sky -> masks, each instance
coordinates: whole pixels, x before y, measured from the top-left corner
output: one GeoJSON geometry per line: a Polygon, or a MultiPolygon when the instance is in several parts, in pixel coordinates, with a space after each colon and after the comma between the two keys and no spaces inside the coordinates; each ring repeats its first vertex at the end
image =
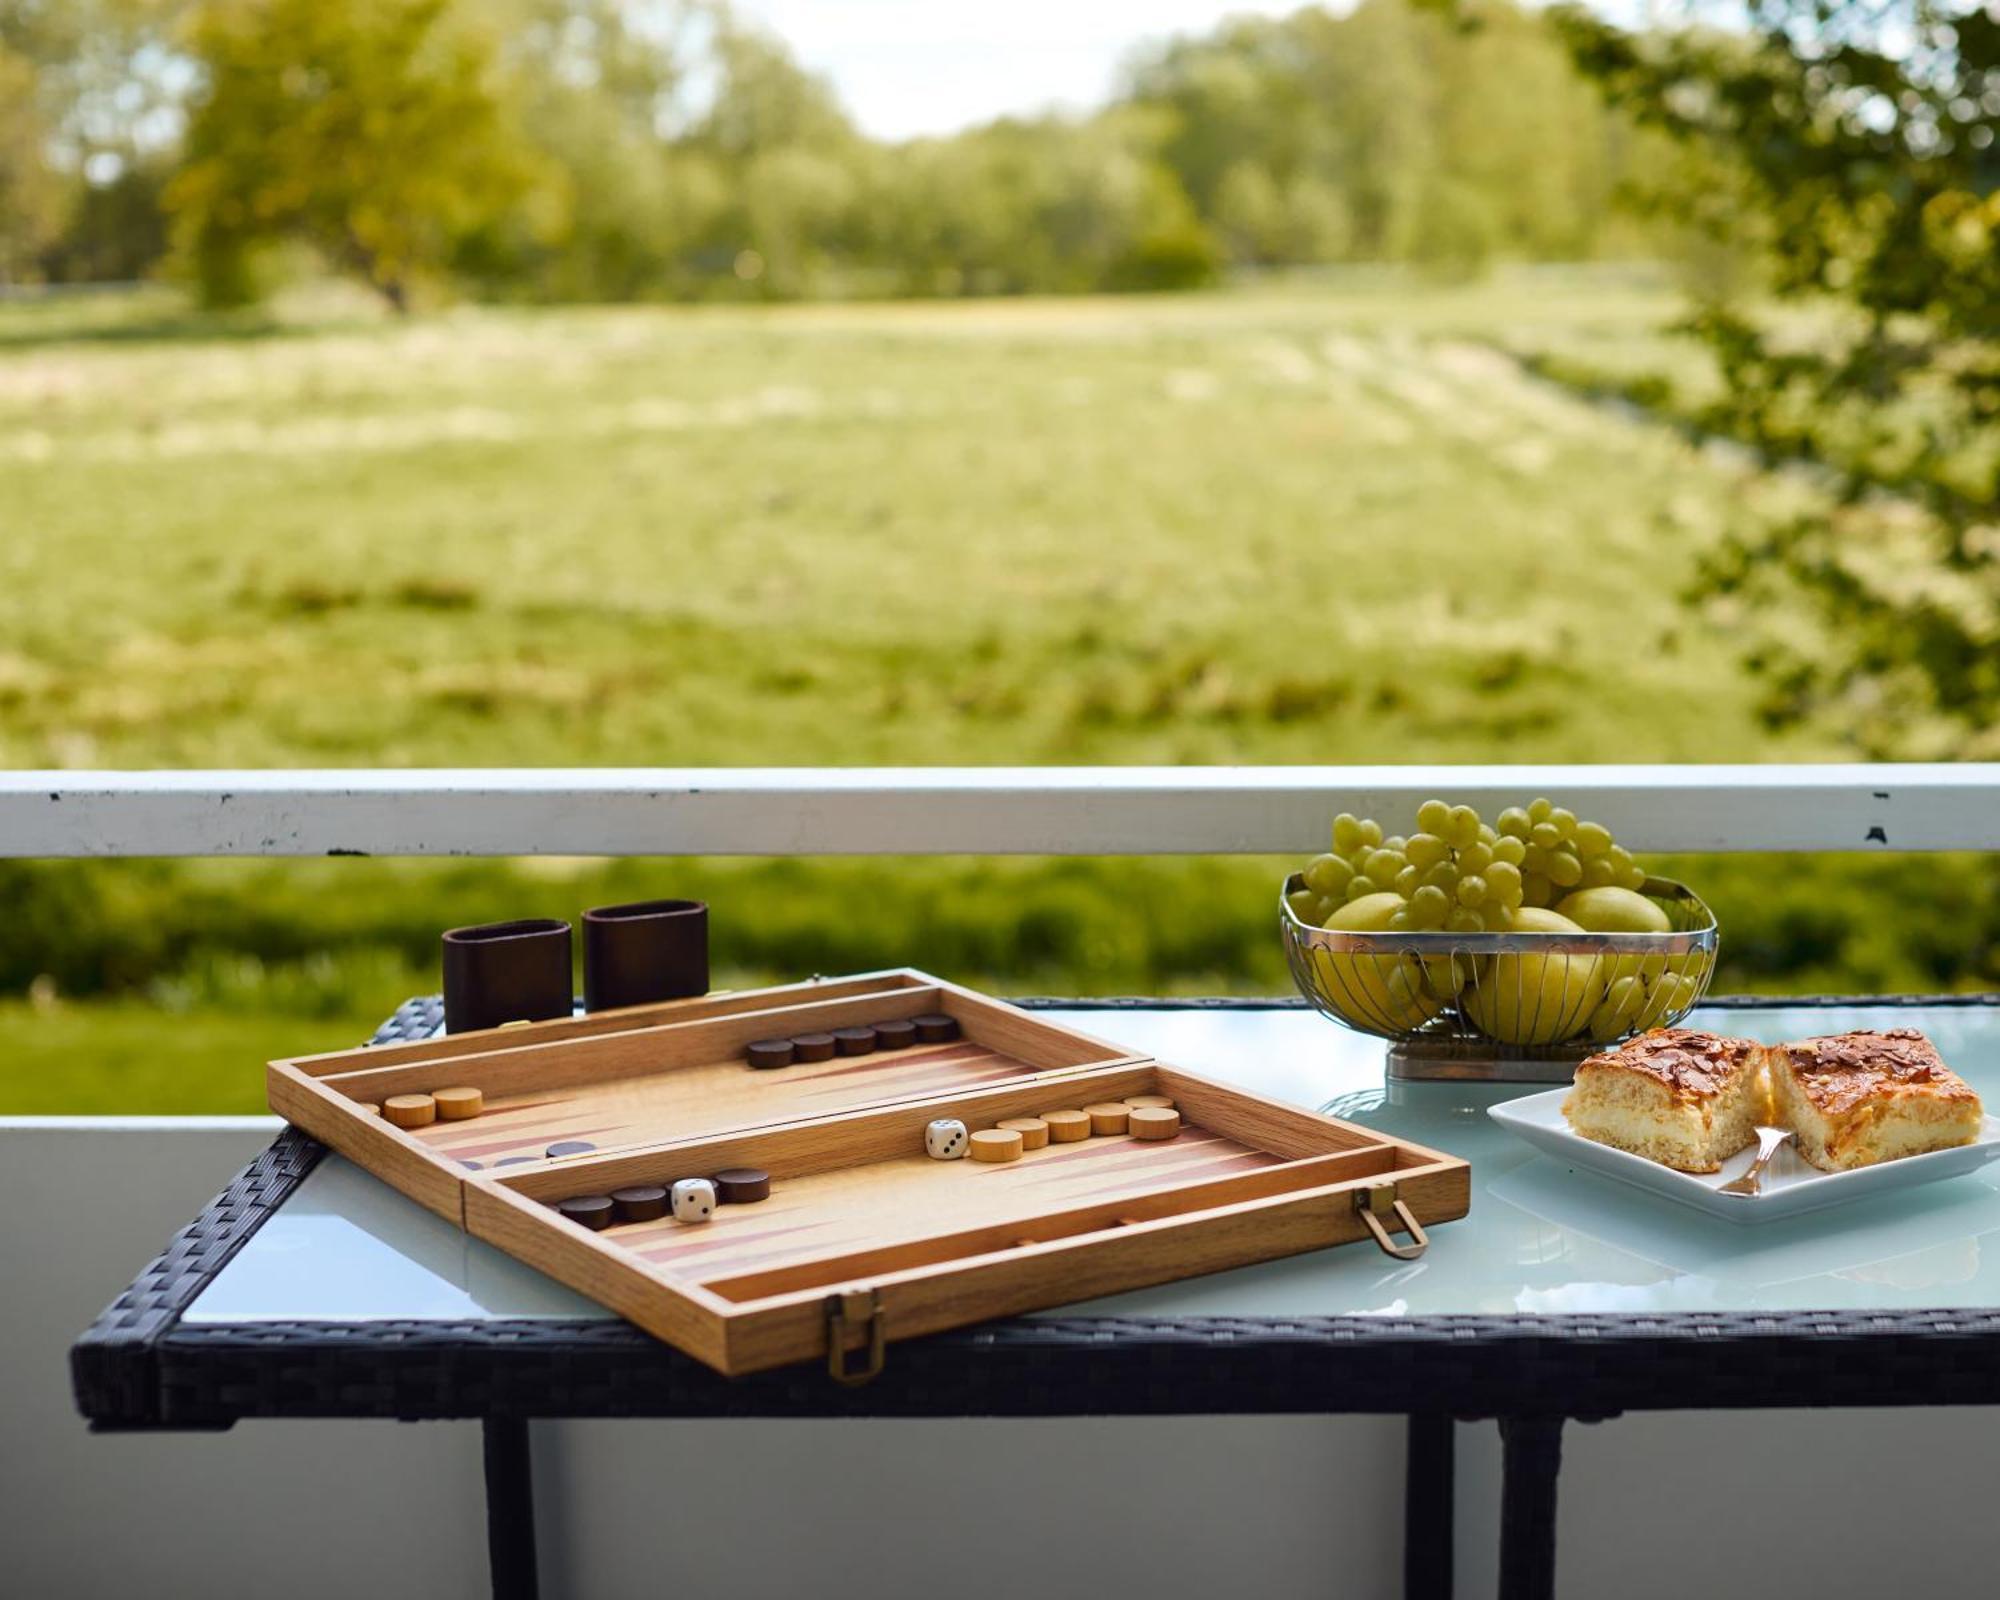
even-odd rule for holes
{"type": "Polygon", "coordinates": [[[947,133],[1006,114],[1055,109],[1083,110],[1101,104],[1112,91],[1120,65],[1135,44],[1167,35],[1207,30],[1226,16],[1250,13],[1285,15],[1305,0],[1004,0],[999,4],[954,0],[736,0],[738,13],[756,19],[785,40],[798,60],[831,81],[849,112],[868,134],[888,140],[947,133]]]}

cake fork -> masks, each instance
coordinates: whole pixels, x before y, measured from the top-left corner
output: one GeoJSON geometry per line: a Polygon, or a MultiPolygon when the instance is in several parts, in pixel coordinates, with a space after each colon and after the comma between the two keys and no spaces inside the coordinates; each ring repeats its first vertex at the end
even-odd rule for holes
{"type": "Polygon", "coordinates": [[[1754,1197],[1760,1193],[1762,1172],[1776,1154],[1793,1136],[1792,1130],[1760,1125],[1755,1130],[1758,1137],[1758,1153],[1752,1164],[1742,1176],[1718,1187],[1718,1193],[1754,1197]]]}

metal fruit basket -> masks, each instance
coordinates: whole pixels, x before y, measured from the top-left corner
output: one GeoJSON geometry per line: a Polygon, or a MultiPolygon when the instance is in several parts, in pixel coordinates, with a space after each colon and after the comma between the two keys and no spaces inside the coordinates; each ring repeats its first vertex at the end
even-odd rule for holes
{"type": "MultiPolygon", "coordinates": [[[[1663,909],[1671,924],[1669,932],[1640,934],[1505,932],[1334,931],[1302,922],[1281,894],[1280,921],[1289,966],[1299,990],[1321,1013],[1351,1028],[1392,1041],[1389,1069],[1396,1076],[1561,1082],[1582,1057],[1644,1030],[1679,1022],[1700,1001],[1712,980],[1719,940],[1715,915],[1682,883],[1650,877],[1640,891],[1663,909]]],[[[1285,882],[1285,895],[1303,887],[1296,873],[1285,882]]]]}

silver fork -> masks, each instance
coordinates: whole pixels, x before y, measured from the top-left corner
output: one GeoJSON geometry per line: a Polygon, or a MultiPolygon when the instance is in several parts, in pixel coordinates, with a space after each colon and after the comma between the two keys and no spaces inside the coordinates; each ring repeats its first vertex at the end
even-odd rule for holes
{"type": "Polygon", "coordinates": [[[1758,1137],[1758,1153],[1752,1164],[1742,1176],[1718,1187],[1718,1193],[1754,1197],[1760,1193],[1762,1173],[1773,1157],[1793,1136],[1792,1130],[1760,1125],[1755,1130],[1758,1137]]]}

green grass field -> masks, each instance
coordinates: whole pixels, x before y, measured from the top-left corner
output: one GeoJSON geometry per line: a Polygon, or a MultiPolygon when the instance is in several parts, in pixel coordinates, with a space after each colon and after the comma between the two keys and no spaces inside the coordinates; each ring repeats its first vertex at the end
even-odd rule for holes
{"type": "MultiPolygon", "coordinates": [[[[1752,760],[1839,758],[1838,730],[1766,731],[1725,618],[1697,616],[1681,598],[1704,540],[1796,492],[1525,375],[1507,351],[1585,361],[1658,338],[1676,303],[1641,275],[1539,271],[1448,289],[1373,274],[1205,297],[735,310],[460,311],[398,327],[343,310],[252,325],[188,321],[157,296],[0,309],[0,759],[13,766],[150,766],[1752,760]]],[[[1268,924],[1273,863],[340,863],[39,866],[0,880],[22,914],[0,942],[0,985],[38,994],[0,1009],[0,1109],[235,1109],[255,1105],[262,1056],[343,1041],[426,977],[436,929],[488,915],[573,912],[601,897],[690,885],[717,899],[719,957],[745,976],[908,959],[1017,990],[1285,986],[1268,924]]],[[[1786,983],[1857,975],[1838,953],[1753,960],[1742,973],[1786,983]]],[[[1769,896],[1734,867],[1747,919],[1769,896]]]]}
{"type": "Polygon", "coordinates": [[[1676,444],[1522,378],[1480,338],[1658,322],[1672,306],[1642,291],[1473,291],[769,311],[468,312],[442,321],[251,339],[71,343],[16,350],[0,369],[0,488],[29,537],[12,543],[0,605],[0,754],[15,764],[795,763],[1457,759],[1527,738],[1538,756],[1592,760],[1771,755],[1729,656],[1684,617],[1677,598],[1697,536],[1715,526],[1741,487],[1676,444]]]}

